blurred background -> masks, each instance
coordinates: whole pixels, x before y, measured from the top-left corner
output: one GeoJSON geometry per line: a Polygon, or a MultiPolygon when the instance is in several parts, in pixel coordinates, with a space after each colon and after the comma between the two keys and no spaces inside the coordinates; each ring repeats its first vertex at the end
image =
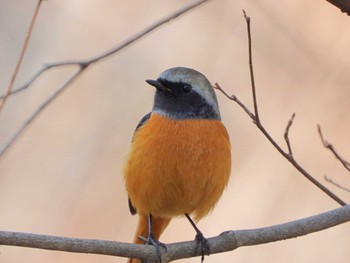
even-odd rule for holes
{"type": "MultiPolygon", "coordinates": [[[[350,194],[324,181],[325,174],[344,186],[350,187],[350,175],[321,144],[316,125],[321,124],[326,139],[334,144],[339,153],[350,161],[350,99],[349,76],[350,18],[324,0],[278,0],[214,0],[171,22],[115,55],[92,66],[40,115],[6,154],[0,158],[0,230],[28,232],[43,234],[131,242],[138,219],[130,215],[123,180],[122,169],[134,129],[141,117],[150,111],[154,90],[143,81],[148,78],[156,78],[161,71],[174,66],[192,67],[204,73],[213,83],[217,82],[230,94],[234,94],[252,109],[252,104],[248,63],[246,24],[241,13],[244,8],[252,19],[253,50],[260,115],[263,123],[274,138],[285,148],[283,134],[288,120],[295,111],[296,116],[290,135],[295,157],[302,166],[346,201],[350,202],[350,194]]],[[[241,109],[222,95],[218,94],[223,119],[232,140],[233,166],[230,184],[212,214],[197,224],[207,237],[215,236],[226,230],[264,227],[313,215],[338,207],[336,203],[310,183],[276,152],[241,109]]],[[[69,59],[86,59],[105,51],[154,22],[190,2],[165,0],[129,1],[118,0],[108,1],[79,0],[67,1],[50,0],[43,2],[29,46],[15,84],[16,88],[30,79],[44,64],[69,59]]],[[[265,263],[270,262],[327,262],[340,263],[349,262],[350,224],[345,224],[331,229],[295,239],[258,246],[242,248],[232,252],[206,257],[205,262],[265,263]]],[[[0,0],[0,94],[4,93],[8,85],[36,4],[36,0],[0,0]]],[[[19,126],[35,109],[73,73],[74,69],[69,67],[48,71],[26,91],[9,99],[0,116],[0,144],[4,145],[19,126]]],[[[47,251],[43,250],[1,246],[0,251],[0,263],[76,262],[95,263],[125,262],[125,258],[47,251]]],[[[183,218],[173,220],[161,239],[164,243],[194,239],[195,234],[188,222],[183,218]]],[[[199,257],[182,261],[199,263],[199,257]]]]}

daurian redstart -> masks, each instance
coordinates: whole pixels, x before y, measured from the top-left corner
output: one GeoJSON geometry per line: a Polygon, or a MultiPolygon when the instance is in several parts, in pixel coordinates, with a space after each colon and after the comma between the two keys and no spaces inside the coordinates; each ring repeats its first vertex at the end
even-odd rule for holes
{"type": "MultiPolygon", "coordinates": [[[[146,242],[138,237],[144,237],[148,244],[155,245],[159,254],[159,246],[166,246],[158,241],[158,239],[173,217],[185,215],[197,232],[196,239],[202,246],[202,261],[204,254],[209,254],[209,248],[206,240],[194,223],[209,213],[213,208],[221,196],[228,182],[231,169],[231,151],[229,136],[221,120],[217,99],[211,84],[204,75],[193,69],[181,67],[175,67],[162,72],[157,80],[146,80],[147,83],[156,88],[153,108],[151,112],[142,118],[137,127],[133,136],[131,150],[124,171],[126,189],[129,197],[129,206],[131,213],[140,215],[134,243],[142,244],[146,242]]],[[[129,259],[130,263],[141,262],[137,259],[129,259]]]]}

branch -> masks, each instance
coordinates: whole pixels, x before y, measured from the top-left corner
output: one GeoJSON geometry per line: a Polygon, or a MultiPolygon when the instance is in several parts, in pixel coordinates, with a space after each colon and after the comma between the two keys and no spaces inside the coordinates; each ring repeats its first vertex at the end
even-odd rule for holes
{"type": "Polygon", "coordinates": [[[87,68],[79,68],[81,69],[74,74],[57,90],[41,104],[39,106],[24,122],[20,127],[12,136],[8,142],[4,145],[0,152],[0,156],[2,156],[11,146],[18,138],[23,132],[42,111],[56,98],[65,90],[69,87],[69,85],[87,68]]]}
{"type": "MultiPolygon", "coordinates": [[[[86,68],[95,63],[113,55],[145,36],[152,32],[159,27],[177,18],[198,6],[205,3],[210,0],[198,0],[200,1],[195,1],[187,5],[165,17],[159,20],[153,24],[145,28],[138,33],[122,42],[112,49],[101,54],[92,57],[92,58],[84,60],[73,60],[54,63],[46,65],[36,73],[34,75],[26,84],[21,87],[17,89],[12,91],[11,94],[15,94],[27,89],[44,73],[51,69],[60,67],[71,66],[78,66],[79,68],[78,72],[62,86],[60,87],[35,110],[25,122],[24,122],[10,139],[3,147],[0,151],[0,158],[17,139],[29,125],[32,121],[36,119],[43,110],[60,94],[69,87],[72,82],[79,76],[83,73],[86,68]]],[[[6,96],[0,96],[0,99],[7,97],[6,96]]]]}
{"type": "MultiPolygon", "coordinates": [[[[22,91],[26,89],[39,77],[45,72],[53,68],[68,66],[75,66],[86,67],[90,65],[106,58],[118,52],[140,39],[152,32],[156,29],[165,24],[177,18],[195,8],[211,0],[198,0],[200,1],[195,1],[187,5],[163,18],[159,20],[132,36],[126,39],[113,48],[100,54],[94,56],[88,59],[76,60],[71,60],[63,61],[55,63],[47,64],[35,74],[27,83],[20,87],[12,91],[10,95],[15,94],[22,91]]],[[[3,94],[0,98],[1,99],[5,98],[3,94]]]]}
{"type": "Polygon", "coordinates": [[[291,119],[288,121],[284,135],[284,138],[286,142],[288,149],[288,154],[291,156],[293,156],[292,150],[289,138],[289,131],[291,126],[292,126],[294,118],[295,118],[295,113],[293,113],[291,119]]]}
{"type": "Polygon", "coordinates": [[[20,67],[25,53],[27,48],[32,31],[34,27],[35,22],[38,15],[42,0],[38,0],[38,2],[33,16],[28,30],[24,41],[22,49],[13,74],[6,92],[4,96],[1,97],[2,101],[0,103],[0,113],[8,98],[12,92],[12,89],[20,67]]]}
{"type": "Polygon", "coordinates": [[[248,41],[249,59],[249,63],[250,75],[252,91],[254,105],[254,109],[255,115],[254,122],[259,123],[260,123],[260,120],[258,110],[256,94],[255,83],[253,67],[252,56],[252,46],[251,35],[250,18],[251,17],[247,16],[245,10],[242,10],[243,12],[244,17],[246,21],[247,27],[248,37],[248,41]]]}
{"type": "Polygon", "coordinates": [[[331,151],[334,155],[337,160],[339,160],[344,167],[344,168],[350,172],[350,163],[340,156],[336,151],[333,145],[328,142],[324,139],[324,137],[322,133],[321,127],[322,126],[318,125],[318,132],[322,142],[323,146],[331,151]]]}
{"type": "Polygon", "coordinates": [[[235,95],[231,95],[231,96],[226,93],[221,87],[218,83],[215,83],[215,85],[213,85],[213,88],[217,89],[221,92],[229,99],[235,102],[248,114],[250,118],[254,121],[255,117],[255,115],[239,100],[235,95]]]}
{"type": "Polygon", "coordinates": [[[255,116],[235,95],[230,96],[220,88],[220,87],[217,83],[214,87],[218,89],[223,92],[225,96],[234,101],[247,113],[257,127],[270,142],[284,158],[288,160],[301,174],[331,198],[339,204],[343,206],[347,204],[337,196],[330,190],[324,186],[318,181],[299,164],[291,153],[291,148],[289,144],[288,132],[291,125],[294,117],[290,120],[288,124],[285,132],[285,136],[287,136],[288,142],[287,140],[288,152],[284,151],[277,143],[268,132],[264,127],[257,115],[258,111],[258,106],[256,98],[256,91],[254,79],[254,74],[252,68],[252,55],[250,29],[250,17],[247,16],[244,10],[243,11],[244,17],[246,21],[247,25],[248,38],[249,50],[249,62],[253,100],[255,112],[255,116]]]}
{"type": "MultiPolygon", "coordinates": [[[[224,232],[218,236],[214,237],[208,239],[211,254],[213,254],[231,251],[240,247],[262,244],[289,239],[301,236],[330,228],[350,221],[350,204],[339,208],[309,217],[277,225],[262,228],[245,230],[229,231],[224,232]]],[[[153,246],[131,244],[119,242],[102,240],[82,239],[43,235],[14,232],[0,231],[0,245],[26,247],[69,252],[80,253],[87,253],[116,256],[122,257],[137,258],[156,262],[158,258],[157,254],[153,246]]],[[[200,256],[201,252],[196,241],[178,242],[177,243],[167,244],[167,252],[161,249],[162,262],[168,262],[184,258],[200,256]]]]}
{"type": "MultiPolygon", "coordinates": [[[[271,136],[263,126],[259,119],[255,114],[253,121],[259,129],[272,144],[294,167],[310,181],[330,197],[341,205],[343,206],[347,204],[337,196],[330,190],[324,186],[319,182],[310,174],[302,167],[299,164],[294,158],[293,155],[289,154],[282,149],[271,136]]],[[[244,15],[247,25],[248,29],[248,33],[249,47],[251,46],[250,41],[251,43],[250,30],[250,19],[243,10],[244,15]]],[[[252,81],[253,98],[254,108],[255,109],[259,108],[258,107],[255,94],[255,88],[254,81],[252,81]]],[[[250,47],[249,50],[249,66],[252,62],[252,52],[250,47]]],[[[253,71],[251,69],[251,79],[255,80],[254,79],[253,71]]],[[[287,129],[288,131],[290,125],[288,123],[287,129]]],[[[257,109],[256,112],[257,114],[257,109]]]]}
{"type": "Polygon", "coordinates": [[[324,176],[324,179],[328,182],[341,189],[345,191],[350,192],[350,189],[343,186],[336,182],[332,180],[333,179],[326,176],[324,176]]]}
{"type": "Polygon", "coordinates": [[[350,1],[348,0],[327,0],[328,2],[337,7],[342,11],[340,12],[347,13],[347,15],[350,15],[350,1]]]}

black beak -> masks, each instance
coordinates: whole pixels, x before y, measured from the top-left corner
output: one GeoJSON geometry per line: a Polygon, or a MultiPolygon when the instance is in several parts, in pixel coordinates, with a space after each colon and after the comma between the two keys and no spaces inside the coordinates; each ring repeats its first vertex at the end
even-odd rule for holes
{"type": "Polygon", "coordinates": [[[164,86],[157,80],[146,80],[146,82],[150,85],[154,87],[158,90],[164,91],[167,92],[165,91],[170,91],[170,89],[164,86]]]}

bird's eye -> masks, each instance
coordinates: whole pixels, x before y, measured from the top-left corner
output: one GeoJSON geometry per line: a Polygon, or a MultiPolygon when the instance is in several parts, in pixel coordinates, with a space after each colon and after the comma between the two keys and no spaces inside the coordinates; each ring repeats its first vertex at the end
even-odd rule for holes
{"type": "Polygon", "coordinates": [[[189,84],[182,84],[181,89],[183,93],[187,93],[191,92],[192,88],[193,87],[189,84]]]}

